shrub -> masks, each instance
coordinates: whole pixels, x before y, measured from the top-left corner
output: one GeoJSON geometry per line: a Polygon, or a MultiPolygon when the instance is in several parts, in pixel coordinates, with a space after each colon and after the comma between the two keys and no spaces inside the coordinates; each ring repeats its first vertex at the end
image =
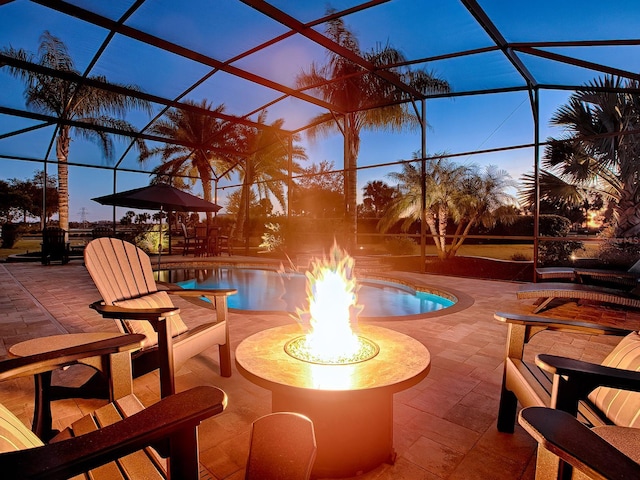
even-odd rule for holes
{"type": "Polygon", "coordinates": [[[16,242],[21,238],[22,234],[20,227],[16,224],[10,223],[4,223],[1,228],[2,228],[2,248],[6,248],[8,249],[13,248],[16,242]]]}
{"type": "Polygon", "coordinates": [[[638,237],[632,237],[619,239],[613,238],[608,238],[599,246],[598,253],[598,258],[605,264],[613,266],[624,270],[633,265],[640,257],[640,245],[638,242],[638,237]]]}
{"type": "MultiPolygon", "coordinates": [[[[150,225],[142,224],[140,227],[141,231],[138,231],[134,239],[133,243],[144,251],[149,254],[158,254],[159,234],[158,225],[150,225]]],[[[163,251],[168,250],[169,244],[168,226],[165,224],[162,225],[162,247],[163,251]]]]}
{"type": "Polygon", "coordinates": [[[416,245],[415,241],[411,238],[402,236],[397,236],[389,239],[385,241],[385,245],[388,252],[395,255],[410,255],[415,253],[416,245]]]}
{"type": "Polygon", "coordinates": [[[262,236],[262,242],[259,246],[263,251],[268,252],[272,252],[281,251],[285,250],[285,238],[281,230],[281,225],[278,223],[267,223],[265,226],[266,232],[262,236]]]}
{"type": "MultiPolygon", "coordinates": [[[[583,248],[582,242],[574,241],[541,241],[539,244],[539,262],[544,265],[559,265],[567,263],[575,251],[583,248]]],[[[540,222],[539,227],[541,236],[554,237],[565,237],[569,234],[571,226],[570,220],[564,217],[556,215],[539,215],[540,222]]]]}
{"type": "Polygon", "coordinates": [[[514,261],[529,261],[531,260],[530,256],[520,252],[518,252],[511,255],[511,260],[514,261]]]}

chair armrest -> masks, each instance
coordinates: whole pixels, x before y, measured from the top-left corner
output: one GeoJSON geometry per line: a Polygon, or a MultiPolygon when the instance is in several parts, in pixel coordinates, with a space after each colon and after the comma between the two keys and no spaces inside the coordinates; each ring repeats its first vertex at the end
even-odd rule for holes
{"type": "Polygon", "coordinates": [[[213,296],[229,296],[237,293],[237,289],[184,289],[179,287],[177,288],[170,288],[165,290],[168,294],[172,294],[177,295],[183,297],[190,297],[213,296]]]}
{"type": "Polygon", "coordinates": [[[578,420],[565,412],[542,407],[530,407],[522,410],[519,416],[519,422],[528,433],[543,447],[557,456],[563,461],[588,474],[590,478],[612,479],[617,478],[640,478],[640,465],[578,421],[578,420]]]}
{"type": "Polygon", "coordinates": [[[121,319],[125,318],[129,320],[150,320],[168,317],[176,314],[180,312],[180,309],[176,307],[140,308],[130,308],[112,305],[106,305],[101,301],[96,301],[89,306],[98,312],[105,318],[117,319],[121,319]]]}
{"type": "Polygon", "coordinates": [[[106,355],[141,348],[141,343],[146,337],[140,334],[124,334],[115,337],[66,348],[28,356],[10,359],[0,362],[0,380],[25,376],[30,376],[59,368],[76,362],[81,359],[106,355]]]}
{"type": "Polygon", "coordinates": [[[81,473],[114,460],[157,442],[171,437],[174,433],[187,429],[194,429],[203,420],[223,411],[227,403],[226,393],[216,387],[200,386],[178,394],[170,396],[132,416],[88,434],[36,448],[0,454],[0,471],[9,478],[67,478],[81,473]]]}
{"type": "Polygon", "coordinates": [[[578,384],[583,385],[585,390],[589,392],[599,386],[635,391],[640,391],[640,372],[604,366],[575,359],[547,354],[540,354],[536,356],[536,363],[538,367],[552,374],[567,377],[578,384]]]}
{"type": "Polygon", "coordinates": [[[573,319],[555,318],[536,315],[527,315],[501,312],[497,312],[493,315],[495,319],[504,323],[544,328],[559,331],[571,331],[594,335],[608,335],[623,336],[631,332],[634,329],[627,329],[605,325],[593,322],[586,322],[573,319]]]}

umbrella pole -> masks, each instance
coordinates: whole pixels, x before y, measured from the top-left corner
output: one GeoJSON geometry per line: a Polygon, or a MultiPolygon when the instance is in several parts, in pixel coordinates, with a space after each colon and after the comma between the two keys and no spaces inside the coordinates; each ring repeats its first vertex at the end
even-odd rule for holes
{"type": "Polygon", "coordinates": [[[161,206],[160,209],[160,213],[159,218],[160,216],[159,225],[159,235],[158,254],[158,271],[159,273],[161,264],[162,248],[162,226],[163,210],[163,206],[161,206]]]}

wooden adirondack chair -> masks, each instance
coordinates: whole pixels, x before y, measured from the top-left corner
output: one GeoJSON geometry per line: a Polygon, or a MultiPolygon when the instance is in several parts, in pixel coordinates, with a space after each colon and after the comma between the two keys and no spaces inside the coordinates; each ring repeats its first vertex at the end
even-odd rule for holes
{"type": "MultiPolygon", "coordinates": [[[[629,330],[578,320],[497,312],[493,317],[508,325],[507,342],[504,363],[504,369],[497,425],[499,431],[513,434],[518,404],[523,407],[542,406],[557,408],[578,416],[583,423],[595,426],[610,423],[628,426],[640,408],[640,394],[628,396],[597,387],[604,385],[615,386],[615,376],[620,374],[624,377],[630,374],[626,369],[640,369],[640,335],[629,330]],[[525,361],[524,352],[526,346],[533,336],[544,330],[580,333],[591,335],[609,335],[618,336],[622,339],[601,366],[573,359],[541,354],[536,357],[535,364],[525,361]]],[[[624,379],[618,388],[629,388],[624,379]]],[[[632,372],[637,378],[640,387],[640,373],[632,372]]]]}
{"type": "MultiPolygon", "coordinates": [[[[129,393],[74,423],[71,428],[62,432],[47,445],[24,425],[10,410],[0,404],[0,470],[3,478],[40,479],[66,479],[90,471],[90,479],[149,478],[199,479],[197,427],[201,421],[223,411],[227,402],[226,394],[218,388],[201,386],[164,399],[146,409],[131,392],[131,376],[128,375],[129,393]],[[168,457],[168,462],[161,457],[168,457]]],[[[37,375],[96,356],[107,356],[140,347],[141,335],[124,335],[119,337],[35,355],[12,359],[0,363],[0,380],[24,376],[37,375]]]]}
{"type": "Polygon", "coordinates": [[[85,249],[85,264],[103,299],[90,305],[106,318],[114,319],[121,331],[128,333],[144,333],[147,338],[141,351],[132,355],[134,378],[159,368],[161,383],[161,396],[165,396],[174,393],[174,370],[180,367],[186,360],[215,345],[219,346],[220,369],[221,375],[227,377],[231,375],[231,359],[227,318],[227,296],[236,293],[236,289],[202,290],[159,290],[154,278],[150,260],[147,254],[132,244],[116,238],[99,238],[90,242],[85,249]],[[203,324],[189,330],[179,316],[179,309],[174,306],[170,298],[171,293],[194,299],[205,297],[211,302],[199,302],[206,307],[202,312],[214,312],[216,321],[203,324]]]}
{"type": "Polygon", "coordinates": [[[245,473],[245,480],[306,480],[310,478],[316,456],[317,448],[313,424],[309,418],[301,414],[289,412],[275,412],[259,418],[252,425],[249,456],[245,473]]]}
{"type": "Polygon", "coordinates": [[[42,232],[42,257],[41,261],[43,265],[49,265],[51,261],[61,261],[62,265],[69,262],[69,254],[70,246],[66,236],[66,231],[58,227],[45,227],[42,232]]]}
{"type": "Polygon", "coordinates": [[[640,477],[640,451],[637,447],[640,443],[640,429],[607,425],[590,429],[566,412],[544,407],[527,407],[520,412],[519,422],[523,427],[538,443],[535,480],[560,479],[583,479],[587,478],[604,480],[617,479],[636,479],[640,477]]]}
{"type": "Polygon", "coordinates": [[[640,465],[634,463],[640,459],[637,447],[640,437],[640,336],[637,332],[575,320],[523,315],[497,312],[495,318],[509,325],[502,388],[497,426],[499,431],[513,433],[518,402],[523,407],[519,419],[521,425],[539,442],[536,475],[537,480],[572,478],[571,466],[586,474],[588,478],[640,478],[640,465]],[[524,347],[534,335],[545,330],[565,331],[595,335],[625,335],[600,365],[575,359],[546,354],[537,354],[534,365],[524,361],[524,347]]]}

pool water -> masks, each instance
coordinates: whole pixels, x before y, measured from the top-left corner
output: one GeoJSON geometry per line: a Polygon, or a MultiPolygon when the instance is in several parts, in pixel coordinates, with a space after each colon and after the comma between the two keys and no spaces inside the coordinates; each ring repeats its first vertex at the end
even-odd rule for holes
{"type": "MultiPolygon", "coordinates": [[[[282,273],[272,270],[253,268],[225,267],[216,267],[207,269],[172,270],[159,272],[161,280],[175,283],[186,289],[197,289],[234,288],[238,290],[237,294],[228,297],[228,305],[230,309],[265,312],[283,312],[296,313],[296,308],[307,309],[306,278],[302,273],[282,273]]],[[[357,294],[358,304],[363,306],[360,317],[386,317],[414,315],[431,312],[452,306],[455,302],[446,298],[430,293],[418,291],[399,283],[377,280],[364,280],[358,283],[358,290],[357,294]]]]}

